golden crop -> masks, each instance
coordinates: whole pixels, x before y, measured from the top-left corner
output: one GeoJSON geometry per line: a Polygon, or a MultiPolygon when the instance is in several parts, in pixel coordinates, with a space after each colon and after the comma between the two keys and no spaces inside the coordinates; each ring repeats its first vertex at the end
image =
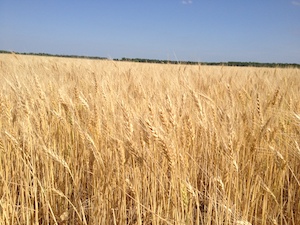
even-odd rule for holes
{"type": "Polygon", "coordinates": [[[0,224],[220,224],[254,225],[261,224],[300,224],[300,69],[287,69],[251,68],[146,64],[122,62],[0,54],[0,224]]]}

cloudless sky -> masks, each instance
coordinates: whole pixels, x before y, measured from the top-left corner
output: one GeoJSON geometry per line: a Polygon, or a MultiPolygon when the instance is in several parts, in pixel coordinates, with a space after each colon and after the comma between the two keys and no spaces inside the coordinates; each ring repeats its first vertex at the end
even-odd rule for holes
{"type": "Polygon", "coordinates": [[[213,62],[242,61],[300,63],[300,0],[159,0],[87,0],[0,0],[0,49],[10,51],[95,56],[114,58],[137,58],[160,59],[213,62]]]}

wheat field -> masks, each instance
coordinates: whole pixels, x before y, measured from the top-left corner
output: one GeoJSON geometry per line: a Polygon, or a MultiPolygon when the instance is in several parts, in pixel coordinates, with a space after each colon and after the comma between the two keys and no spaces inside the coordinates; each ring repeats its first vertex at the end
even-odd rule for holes
{"type": "Polygon", "coordinates": [[[253,225],[262,224],[300,224],[300,70],[291,68],[284,69],[170,65],[75,59],[7,54],[0,54],[0,224],[195,224],[217,224],[253,225]]]}

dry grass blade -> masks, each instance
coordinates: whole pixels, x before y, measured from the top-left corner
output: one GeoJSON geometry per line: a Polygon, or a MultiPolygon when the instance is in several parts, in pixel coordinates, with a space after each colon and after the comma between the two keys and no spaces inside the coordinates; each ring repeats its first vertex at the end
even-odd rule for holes
{"type": "MultiPolygon", "coordinates": [[[[57,189],[53,188],[52,187],[52,191],[62,197],[67,200],[67,201],[72,207],[72,208],[76,213],[80,221],[82,221],[82,220],[81,216],[76,207],[63,192],[57,189]]],[[[60,221],[61,223],[66,221],[67,220],[68,220],[70,212],[69,208],[68,210],[61,214],[60,217],[60,221]]]]}
{"type": "Polygon", "coordinates": [[[54,151],[49,149],[45,146],[43,146],[43,148],[44,152],[57,162],[67,169],[67,170],[73,181],[74,181],[74,177],[71,171],[67,162],[60,156],[54,151]]]}

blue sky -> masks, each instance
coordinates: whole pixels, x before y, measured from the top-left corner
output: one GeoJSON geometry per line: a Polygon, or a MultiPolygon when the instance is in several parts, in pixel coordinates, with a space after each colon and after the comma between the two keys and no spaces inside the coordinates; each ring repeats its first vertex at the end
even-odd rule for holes
{"type": "Polygon", "coordinates": [[[178,60],[185,60],[210,62],[244,61],[267,62],[300,63],[300,0],[183,0],[113,0],[109,1],[95,0],[84,1],[71,0],[0,0],[0,49],[9,51],[60,54],[71,54],[117,58],[121,57],[178,60]]]}

